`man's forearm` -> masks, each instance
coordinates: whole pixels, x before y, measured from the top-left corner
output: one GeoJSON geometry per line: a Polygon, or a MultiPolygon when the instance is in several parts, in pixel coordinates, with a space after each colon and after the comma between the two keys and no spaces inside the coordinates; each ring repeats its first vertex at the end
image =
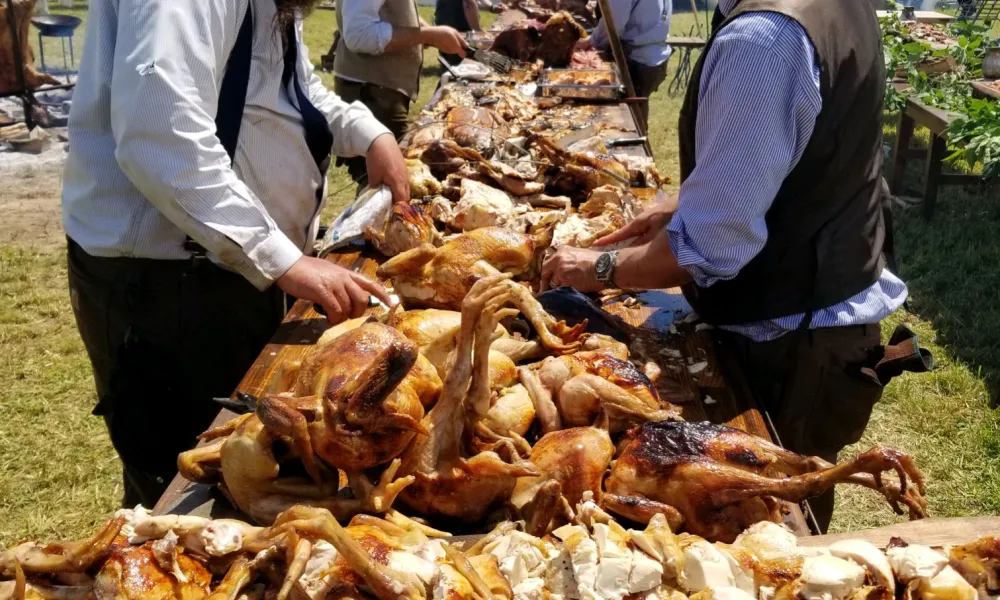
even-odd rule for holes
{"type": "Polygon", "coordinates": [[[394,26],[392,32],[392,36],[389,42],[384,49],[384,53],[396,52],[419,45],[427,43],[424,33],[424,27],[408,27],[394,26]]]}
{"type": "Polygon", "coordinates": [[[463,7],[466,18],[470,27],[474,31],[481,31],[482,29],[480,21],[478,5],[476,0],[463,0],[463,7]]]}
{"type": "Polygon", "coordinates": [[[648,244],[623,250],[619,253],[617,265],[614,272],[614,285],[623,289],[664,289],[680,286],[692,280],[688,271],[679,265],[671,249],[667,232],[662,232],[648,244]]]}

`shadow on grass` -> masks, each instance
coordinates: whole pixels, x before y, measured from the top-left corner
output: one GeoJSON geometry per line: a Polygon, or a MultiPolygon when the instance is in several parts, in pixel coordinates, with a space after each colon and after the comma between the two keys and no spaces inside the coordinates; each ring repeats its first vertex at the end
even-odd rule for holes
{"type": "MultiPolygon", "coordinates": [[[[895,210],[896,252],[900,273],[910,289],[909,309],[933,323],[940,341],[950,347],[955,356],[984,378],[993,408],[1000,405],[1000,263],[1000,238],[996,231],[1000,223],[1000,187],[972,186],[940,187],[935,214],[929,222],[922,217],[922,206],[895,210]]],[[[912,189],[922,184],[923,160],[908,163],[905,188],[912,189]]]]}

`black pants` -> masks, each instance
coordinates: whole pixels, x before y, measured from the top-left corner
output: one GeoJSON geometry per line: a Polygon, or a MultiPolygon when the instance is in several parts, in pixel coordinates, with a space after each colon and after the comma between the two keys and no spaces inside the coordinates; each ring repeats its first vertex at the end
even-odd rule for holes
{"type": "MultiPolygon", "coordinates": [[[[721,333],[721,341],[732,348],[755,395],[771,416],[782,443],[788,449],[804,455],[817,456],[836,463],[838,453],[846,446],[859,441],[868,423],[874,406],[881,397],[884,387],[860,371],[862,367],[871,367],[872,350],[881,345],[879,324],[791,332],[770,342],[756,342],[734,333],[721,333]]],[[[833,513],[834,497],[833,490],[809,501],[821,529],[827,529],[833,513]]]]}
{"type": "Polygon", "coordinates": [[[649,107],[649,97],[656,92],[667,76],[667,62],[657,66],[650,66],[628,59],[627,64],[636,97],[647,98],[637,106],[640,124],[644,132],[648,133],[649,107]]]}
{"type": "Polygon", "coordinates": [[[124,506],[144,505],[152,508],[176,472],[177,454],[195,445],[197,436],[210,424],[220,407],[210,399],[230,395],[277,328],[283,316],[284,297],[276,287],[261,293],[240,276],[213,265],[204,259],[171,261],[128,258],[102,258],[90,256],[70,239],[68,250],[70,294],[78,327],[92,364],[99,402],[93,413],[105,419],[111,439],[124,465],[124,506]]]}
{"type": "MultiPolygon", "coordinates": [[[[407,128],[409,117],[410,98],[401,92],[372,84],[350,81],[337,77],[334,82],[334,92],[346,102],[353,102],[358,101],[365,105],[380,122],[399,140],[407,128]]],[[[367,171],[366,160],[364,156],[341,159],[342,163],[347,165],[350,176],[355,181],[360,181],[367,171]]]]}

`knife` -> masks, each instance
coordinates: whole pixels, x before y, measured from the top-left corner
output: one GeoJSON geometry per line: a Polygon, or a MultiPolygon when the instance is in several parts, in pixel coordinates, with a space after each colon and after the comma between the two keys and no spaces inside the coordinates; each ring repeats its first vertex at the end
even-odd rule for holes
{"type": "Polygon", "coordinates": [[[612,139],[607,141],[605,145],[611,148],[616,147],[636,146],[645,144],[648,140],[648,139],[645,135],[640,137],[628,137],[612,139]]]}

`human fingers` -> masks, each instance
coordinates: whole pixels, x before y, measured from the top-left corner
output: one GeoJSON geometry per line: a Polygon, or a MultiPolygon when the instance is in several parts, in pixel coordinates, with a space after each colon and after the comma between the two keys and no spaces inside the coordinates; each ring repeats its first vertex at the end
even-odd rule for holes
{"type": "Polygon", "coordinates": [[[357,318],[362,316],[369,304],[370,293],[362,289],[352,277],[345,285],[345,289],[351,301],[350,308],[351,318],[357,318]]]}
{"type": "Polygon", "coordinates": [[[648,221],[640,216],[616,231],[595,240],[593,246],[605,246],[618,243],[628,239],[645,235],[649,230],[649,225],[648,221]]]}
{"type": "Polygon", "coordinates": [[[354,282],[362,289],[373,295],[383,302],[387,306],[391,307],[394,303],[388,292],[379,284],[357,273],[352,273],[354,282]]]}

